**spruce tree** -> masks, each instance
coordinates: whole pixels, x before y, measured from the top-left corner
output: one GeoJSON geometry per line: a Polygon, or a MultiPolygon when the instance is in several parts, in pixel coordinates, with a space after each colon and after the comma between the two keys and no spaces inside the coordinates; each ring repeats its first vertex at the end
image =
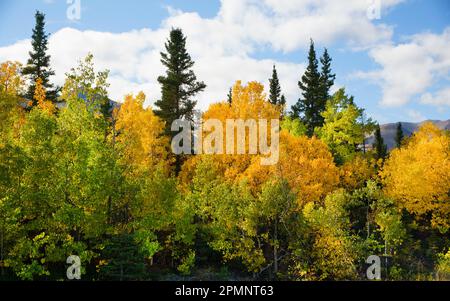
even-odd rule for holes
{"type": "Polygon", "coordinates": [[[277,105],[281,103],[281,88],[280,86],[276,68],[274,64],[273,69],[272,76],[269,80],[270,86],[269,91],[270,89],[269,100],[271,104],[277,105]]]}
{"type": "Polygon", "coordinates": [[[286,103],[286,99],[284,95],[285,94],[283,94],[280,99],[280,105],[284,106],[286,103]]]}
{"type": "Polygon", "coordinates": [[[299,87],[302,91],[302,96],[292,108],[292,112],[291,115],[295,118],[301,118],[307,129],[308,136],[312,136],[314,132],[315,127],[320,127],[323,123],[323,118],[320,114],[325,110],[326,100],[322,99],[321,95],[320,74],[318,68],[318,61],[316,57],[316,53],[314,47],[314,43],[311,39],[311,42],[308,57],[308,66],[304,74],[298,83],[299,87]]]}
{"type": "Polygon", "coordinates": [[[204,90],[206,86],[203,82],[198,81],[192,69],[194,62],[191,58],[186,49],[186,38],[181,29],[176,28],[171,30],[169,39],[165,45],[166,52],[161,52],[161,62],[167,68],[165,76],[161,76],[157,79],[162,88],[162,95],[161,99],[155,102],[156,107],[155,114],[162,118],[166,123],[166,133],[172,137],[177,133],[171,133],[170,129],[173,121],[179,119],[193,120],[194,108],[197,102],[192,99],[196,94],[204,90]]]}
{"type": "Polygon", "coordinates": [[[54,75],[54,71],[50,67],[50,55],[47,55],[48,34],[45,33],[45,15],[37,10],[35,16],[36,23],[32,35],[32,51],[29,52],[29,58],[26,65],[22,71],[23,75],[28,76],[30,84],[26,93],[25,97],[33,101],[33,107],[38,103],[34,99],[34,94],[36,86],[36,82],[39,77],[42,81],[42,85],[46,91],[46,98],[54,102],[56,102],[58,91],[60,89],[54,89],[54,85],[50,83],[50,76],[54,75]]]}
{"type": "Polygon", "coordinates": [[[384,140],[381,134],[380,126],[378,125],[376,125],[375,134],[375,140],[373,146],[374,151],[375,149],[375,155],[376,159],[385,159],[387,155],[387,147],[385,143],[384,145],[384,140]]]}
{"type": "Polygon", "coordinates": [[[402,141],[404,137],[404,132],[403,134],[402,125],[400,121],[397,125],[395,141],[398,148],[401,146],[402,141]]]}
{"type": "Polygon", "coordinates": [[[230,88],[228,93],[227,96],[227,101],[231,106],[232,102],[232,88],[230,88]]]}
{"type": "Polygon", "coordinates": [[[322,66],[321,69],[320,79],[321,91],[321,98],[325,100],[325,101],[329,99],[330,97],[330,90],[331,88],[334,84],[335,78],[335,74],[332,73],[331,68],[331,63],[332,59],[329,55],[327,49],[325,48],[324,52],[320,60],[322,66]]]}

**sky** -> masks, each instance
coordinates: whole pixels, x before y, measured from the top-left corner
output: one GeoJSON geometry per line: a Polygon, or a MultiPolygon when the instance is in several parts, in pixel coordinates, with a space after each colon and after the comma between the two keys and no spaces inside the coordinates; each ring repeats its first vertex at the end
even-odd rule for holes
{"type": "Polygon", "coordinates": [[[126,1],[90,0],[0,0],[0,62],[13,59],[26,64],[30,43],[31,31],[34,25],[34,14],[37,9],[46,14],[46,31],[50,33],[49,46],[52,67],[55,71],[53,82],[60,85],[64,83],[65,74],[90,52],[94,55],[95,66],[98,70],[109,69],[110,97],[120,103],[126,94],[142,91],[147,95],[146,105],[151,105],[161,96],[157,77],[165,73],[159,59],[171,27],[181,27],[187,37],[187,48],[195,62],[194,69],[198,78],[207,84],[205,91],[198,95],[198,109],[206,110],[209,104],[224,100],[230,88],[236,80],[261,82],[267,87],[273,64],[277,68],[282,90],[290,107],[302,95],[297,84],[305,70],[310,39],[314,40],[318,56],[327,48],[333,59],[332,67],[336,77],[334,89],[345,88],[348,95],[354,95],[356,104],[366,109],[366,114],[381,123],[398,122],[418,122],[429,119],[438,120],[450,119],[450,0],[220,0],[130,0],[126,1]]]}

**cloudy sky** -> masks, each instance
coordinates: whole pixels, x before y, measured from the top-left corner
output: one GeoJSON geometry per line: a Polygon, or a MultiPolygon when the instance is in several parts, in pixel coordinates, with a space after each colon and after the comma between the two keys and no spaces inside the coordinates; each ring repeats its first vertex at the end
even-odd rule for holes
{"type": "Polygon", "coordinates": [[[382,123],[400,121],[419,121],[427,119],[450,119],[450,1],[446,0],[196,0],[129,0],[125,1],[89,0],[0,0],[0,61],[15,60],[25,63],[31,47],[29,39],[34,22],[34,13],[37,8],[46,14],[47,31],[51,33],[49,51],[56,74],[53,80],[58,84],[64,83],[64,74],[89,52],[94,53],[96,68],[110,70],[110,97],[120,102],[125,94],[145,91],[150,106],[160,96],[160,89],[155,79],[164,72],[159,55],[171,27],[181,27],[188,37],[187,48],[196,62],[195,69],[198,77],[209,86],[198,98],[199,109],[206,109],[210,103],[225,100],[228,89],[237,80],[247,81],[258,80],[267,86],[273,63],[277,66],[283,91],[290,106],[301,96],[297,83],[304,71],[310,38],[314,39],[319,55],[326,46],[333,58],[333,68],[337,76],[335,88],[345,87],[348,93],[354,95],[358,105],[366,108],[368,114],[382,123]],[[78,2],[81,8],[79,19],[74,8],[78,2]]]}

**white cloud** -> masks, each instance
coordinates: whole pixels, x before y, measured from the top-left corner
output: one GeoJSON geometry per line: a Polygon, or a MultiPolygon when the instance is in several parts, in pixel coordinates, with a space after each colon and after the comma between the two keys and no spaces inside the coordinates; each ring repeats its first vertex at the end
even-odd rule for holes
{"type": "Polygon", "coordinates": [[[450,106],[450,88],[444,88],[440,90],[433,94],[431,93],[427,93],[423,94],[421,98],[421,102],[424,104],[429,104],[439,106],[450,106]]]}
{"type": "MultiPolygon", "coordinates": [[[[120,101],[125,94],[142,90],[147,94],[148,104],[160,98],[160,88],[156,80],[158,76],[164,74],[164,69],[160,62],[160,54],[171,27],[181,27],[188,38],[187,44],[188,50],[196,62],[194,68],[199,79],[204,81],[209,86],[199,97],[199,109],[206,109],[209,103],[224,99],[230,86],[238,79],[245,81],[256,80],[267,85],[273,63],[277,65],[283,91],[286,95],[289,104],[293,104],[299,96],[297,82],[304,70],[304,64],[276,61],[269,59],[255,59],[251,56],[257,49],[268,47],[276,51],[288,52],[307,46],[310,38],[321,44],[330,44],[340,40],[353,47],[364,48],[391,39],[392,29],[382,24],[373,24],[366,15],[370,2],[358,0],[335,1],[315,0],[222,0],[219,12],[212,18],[203,18],[196,13],[188,13],[168,8],[170,15],[157,30],[143,29],[116,34],[107,32],[81,31],[71,28],[64,28],[51,35],[49,42],[49,52],[52,57],[52,66],[56,73],[55,82],[60,85],[64,82],[64,74],[89,52],[94,54],[97,69],[110,69],[110,97],[120,101]]],[[[25,63],[30,44],[30,40],[18,42],[10,46],[0,48],[0,61],[9,60],[18,60],[25,63]]],[[[381,0],[383,10],[393,7],[403,0],[381,0]]]]}
{"type": "MultiPolygon", "coordinates": [[[[375,80],[381,86],[383,94],[381,104],[388,106],[398,106],[406,104],[411,101],[414,96],[422,94],[438,80],[445,80],[449,77],[450,67],[450,26],[441,34],[424,33],[412,36],[407,43],[395,45],[390,44],[386,45],[382,45],[371,50],[369,54],[382,68],[373,72],[359,73],[358,76],[375,80]]],[[[424,96],[431,105],[430,96],[424,96]]]]}

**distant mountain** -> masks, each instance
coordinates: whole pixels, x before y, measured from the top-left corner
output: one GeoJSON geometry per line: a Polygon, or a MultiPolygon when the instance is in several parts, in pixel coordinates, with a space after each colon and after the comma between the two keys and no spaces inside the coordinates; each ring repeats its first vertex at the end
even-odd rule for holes
{"type": "MultiPolygon", "coordinates": [[[[401,122],[404,135],[406,136],[410,136],[419,129],[422,124],[426,122],[431,122],[437,126],[438,128],[443,129],[450,130],[450,119],[445,121],[435,120],[429,120],[418,123],[401,122]]],[[[390,123],[386,124],[380,125],[381,132],[384,142],[387,146],[389,150],[395,147],[395,139],[397,127],[397,123],[390,123]]],[[[370,146],[374,143],[374,138],[372,134],[365,142],[370,146]]]]}

